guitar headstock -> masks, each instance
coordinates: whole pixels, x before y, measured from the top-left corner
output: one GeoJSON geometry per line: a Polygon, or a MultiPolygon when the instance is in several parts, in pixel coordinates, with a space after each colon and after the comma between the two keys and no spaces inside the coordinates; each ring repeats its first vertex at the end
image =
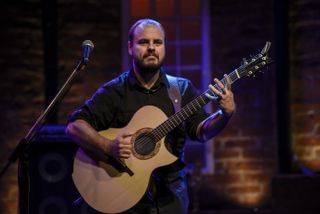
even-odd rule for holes
{"type": "Polygon", "coordinates": [[[258,74],[259,74],[263,73],[262,69],[272,63],[274,62],[269,58],[268,53],[270,49],[271,43],[272,42],[267,41],[264,47],[260,53],[252,57],[248,60],[244,60],[241,66],[237,69],[236,69],[239,74],[241,77],[245,76],[250,77],[254,77],[258,74]]]}

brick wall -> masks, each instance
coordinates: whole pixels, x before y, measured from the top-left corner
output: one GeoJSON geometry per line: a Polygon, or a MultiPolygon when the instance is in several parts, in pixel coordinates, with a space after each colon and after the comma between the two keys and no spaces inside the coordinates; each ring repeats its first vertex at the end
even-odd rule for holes
{"type": "MultiPolygon", "coordinates": [[[[1,93],[0,100],[1,117],[0,154],[0,162],[2,166],[19,141],[27,132],[44,109],[44,84],[43,39],[40,0],[25,0],[23,1],[8,1],[2,4],[0,24],[3,30],[0,35],[2,46],[0,50],[0,63],[2,68],[0,82],[1,93]]],[[[120,1],[68,1],[58,1],[58,51],[59,63],[58,67],[59,87],[63,84],[74,68],[81,55],[81,45],[84,40],[91,39],[96,45],[88,68],[79,77],[59,108],[59,124],[65,124],[68,114],[85,100],[104,80],[109,79],[119,71],[121,66],[120,49],[121,45],[120,36],[120,1]]],[[[17,164],[13,164],[0,182],[0,213],[17,214],[18,189],[17,184],[17,164]]]]}
{"type": "MultiPolygon", "coordinates": [[[[0,52],[1,75],[0,82],[1,93],[0,100],[1,117],[0,152],[0,160],[2,166],[19,141],[26,133],[40,113],[42,109],[44,100],[43,63],[42,38],[41,25],[41,12],[39,2],[31,1],[7,1],[1,5],[1,19],[0,19],[2,31],[0,35],[2,46],[0,52]]],[[[17,165],[13,163],[0,182],[0,192],[1,196],[0,201],[0,210],[4,213],[12,214],[17,213],[17,195],[18,191],[17,184],[17,165]]]]}
{"type": "MultiPolygon", "coordinates": [[[[212,190],[218,195],[222,195],[225,199],[238,206],[256,207],[261,206],[267,203],[269,196],[269,184],[276,168],[276,133],[275,84],[274,77],[275,67],[271,66],[263,76],[251,79],[242,79],[238,82],[234,84],[233,88],[237,105],[237,111],[227,128],[215,139],[215,171],[214,175],[208,177],[208,184],[212,190]]],[[[236,68],[240,65],[242,58],[247,58],[258,53],[263,47],[266,41],[273,42],[274,36],[274,20],[273,1],[255,1],[247,0],[243,1],[229,0],[224,1],[211,1],[211,27],[212,49],[212,58],[213,76],[220,76],[236,68]]],[[[272,50],[271,57],[273,57],[274,50],[272,50]]]]}
{"type": "Polygon", "coordinates": [[[290,41],[290,50],[289,54],[290,66],[291,101],[292,123],[292,138],[293,148],[296,154],[297,166],[301,165],[316,171],[320,171],[320,129],[319,125],[320,117],[320,105],[319,101],[320,93],[319,87],[320,79],[320,63],[319,59],[320,55],[320,33],[319,31],[320,17],[319,11],[320,3],[316,1],[305,1],[297,0],[290,3],[289,25],[290,41]]]}
{"type": "Polygon", "coordinates": [[[121,70],[121,18],[121,8],[120,1],[75,1],[59,1],[58,35],[59,39],[59,83],[62,84],[70,74],[81,55],[81,45],[84,40],[89,39],[93,42],[95,46],[87,68],[79,77],[64,101],[61,105],[59,113],[59,123],[64,125],[68,116],[75,108],[84,103],[85,100],[91,96],[94,91],[106,81],[117,75],[121,70]]]}

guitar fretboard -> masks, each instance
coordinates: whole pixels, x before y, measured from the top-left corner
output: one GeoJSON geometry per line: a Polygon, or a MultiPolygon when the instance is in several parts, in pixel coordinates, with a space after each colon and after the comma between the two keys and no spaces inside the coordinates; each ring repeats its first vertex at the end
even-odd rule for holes
{"type": "MultiPolygon", "coordinates": [[[[157,142],[164,137],[175,128],[199,110],[205,105],[212,100],[206,95],[217,96],[209,89],[200,95],[190,102],[184,106],[181,110],[170,117],[165,121],[157,127],[151,131],[148,135],[149,139],[152,139],[152,141],[157,142]]],[[[269,51],[271,43],[267,42],[262,51],[251,59],[249,62],[245,60],[243,64],[239,67],[231,72],[228,76],[230,79],[232,84],[244,76],[255,76],[255,73],[273,62],[267,55],[268,50],[269,51]]],[[[212,85],[219,91],[223,90],[216,84],[212,85]]],[[[226,79],[224,78],[220,80],[222,84],[226,85],[226,79]]]]}
{"type": "MultiPolygon", "coordinates": [[[[212,100],[205,94],[208,94],[212,96],[216,96],[215,95],[210,89],[208,89],[200,95],[183,107],[181,110],[170,117],[164,122],[157,127],[151,132],[149,133],[152,135],[155,142],[159,141],[175,128],[195,113],[212,100]]],[[[240,73],[241,75],[241,68],[239,68],[228,74],[232,84],[236,81],[241,78],[240,73]]],[[[216,84],[213,86],[220,91],[223,90],[216,84]]],[[[224,77],[221,81],[224,85],[226,84],[226,80],[224,77]]]]}

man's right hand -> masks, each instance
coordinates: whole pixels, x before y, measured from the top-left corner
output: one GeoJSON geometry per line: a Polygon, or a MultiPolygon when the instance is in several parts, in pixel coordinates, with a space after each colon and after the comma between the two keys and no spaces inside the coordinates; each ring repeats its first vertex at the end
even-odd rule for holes
{"type": "Polygon", "coordinates": [[[107,153],[113,157],[117,159],[127,159],[131,156],[132,152],[132,148],[131,139],[132,133],[121,133],[121,134],[117,136],[118,137],[108,143],[107,149],[107,153]]]}

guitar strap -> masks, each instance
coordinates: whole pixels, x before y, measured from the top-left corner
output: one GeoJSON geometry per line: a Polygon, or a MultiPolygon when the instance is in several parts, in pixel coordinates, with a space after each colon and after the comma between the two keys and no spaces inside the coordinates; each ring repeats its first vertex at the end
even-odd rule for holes
{"type": "Polygon", "coordinates": [[[169,83],[169,87],[167,88],[169,97],[174,107],[175,113],[181,110],[181,96],[179,84],[178,79],[178,77],[176,77],[166,74],[169,83]]]}
{"type": "MultiPolygon", "coordinates": [[[[169,86],[167,89],[169,97],[174,107],[174,109],[175,113],[181,110],[181,100],[182,98],[179,85],[179,78],[166,74],[169,84],[169,86]]],[[[181,169],[185,167],[185,164],[179,157],[176,161],[169,166],[165,168],[168,173],[172,172],[176,172],[181,169]]],[[[181,125],[184,126],[184,123],[181,125]]]]}

